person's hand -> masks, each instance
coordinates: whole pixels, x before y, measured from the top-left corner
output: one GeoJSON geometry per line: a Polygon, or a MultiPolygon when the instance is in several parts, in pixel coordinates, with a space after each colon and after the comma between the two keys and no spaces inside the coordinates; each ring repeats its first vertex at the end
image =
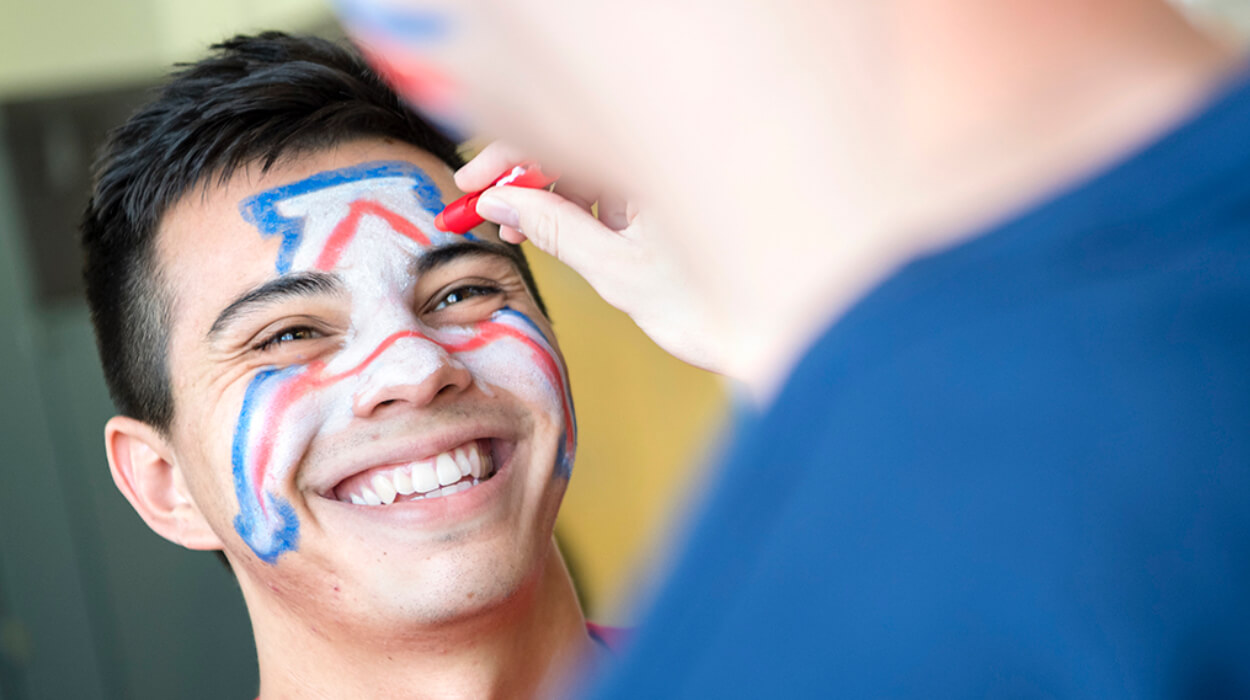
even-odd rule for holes
{"type": "MultiPolygon", "coordinates": [[[[557,184],[558,194],[547,190],[505,186],[492,188],[481,196],[476,210],[480,216],[501,226],[501,238],[514,244],[529,239],[535,246],[561,260],[588,281],[606,302],[628,314],[653,341],[677,358],[704,369],[722,372],[726,369],[717,349],[726,347],[714,330],[716,321],[676,256],[666,252],[658,233],[631,201],[595,191],[565,177],[557,184]],[[592,213],[592,205],[598,202],[598,220],[592,213]]],[[[493,142],[454,175],[457,186],[469,193],[489,186],[501,174],[526,160],[521,153],[503,142],[493,142]]]]}

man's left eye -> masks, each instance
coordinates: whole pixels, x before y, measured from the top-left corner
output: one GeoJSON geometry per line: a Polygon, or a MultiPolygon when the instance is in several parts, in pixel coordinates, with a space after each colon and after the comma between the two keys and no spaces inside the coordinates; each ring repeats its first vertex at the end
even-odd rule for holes
{"type": "Polygon", "coordinates": [[[261,352],[273,349],[285,344],[305,340],[309,340],[317,337],[321,334],[312,328],[304,326],[297,326],[278,331],[256,345],[254,349],[261,352]]]}
{"type": "Polygon", "coordinates": [[[453,289],[443,296],[433,310],[436,311],[442,310],[466,300],[475,297],[491,296],[501,293],[501,290],[497,287],[486,285],[467,285],[453,289]]]}

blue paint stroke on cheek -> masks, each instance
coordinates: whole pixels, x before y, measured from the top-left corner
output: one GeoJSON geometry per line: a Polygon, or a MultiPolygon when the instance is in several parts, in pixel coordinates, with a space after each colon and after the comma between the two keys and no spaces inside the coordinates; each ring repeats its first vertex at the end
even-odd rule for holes
{"type": "Polygon", "coordinates": [[[549,348],[552,359],[563,372],[561,379],[563,386],[557,387],[557,391],[561,391],[568,410],[569,421],[566,425],[564,438],[559,442],[556,460],[557,474],[566,479],[571,478],[578,433],[576,413],[566,369],[560,361],[551,340],[535,322],[525,314],[508,306],[503,306],[493,315],[494,319],[507,316],[521,321],[534,331],[549,348]]]}
{"type": "Polygon", "coordinates": [[[262,561],[273,565],[282,553],[297,550],[299,539],[299,521],[290,503],[279,496],[260,491],[252,481],[247,465],[249,439],[252,427],[257,418],[257,402],[260,395],[294,373],[296,367],[282,370],[270,369],[259,372],[248,384],[233,437],[231,454],[236,497],[241,508],[234,520],[235,529],[244,541],[262,561]],[[260,503],[259,498],[265,498],[265,504],[260,503]]]}
{"type": "Polygon", "coordinates": [[[279,212],[278,205],[284,200],[346,183],[379,178],[402,177],[413,180],[412,192],[423,209],[434,217],[444,209],[441,192],[428,175],[414,164],[403,161],[374,161],[334,170],[324,171],[302,180],[265,191],[244,200],[238,207],[244,219],[256,227],[265,238],[280,236],[282,243],[276,263],[277,274],[287,274],[303,236],[303,217],[286,217],[279,212]]]}
{"type": "Polygon", "coordinates": [[[545,342],[550,346],[552,344],[551,340],[543,331],[540,326],[525,314],[516,310],[509,306],[502,306],[499,310],[495,312],[495,317],[504,316],[511,316],[523,322],[528,326],[545,342]]]}

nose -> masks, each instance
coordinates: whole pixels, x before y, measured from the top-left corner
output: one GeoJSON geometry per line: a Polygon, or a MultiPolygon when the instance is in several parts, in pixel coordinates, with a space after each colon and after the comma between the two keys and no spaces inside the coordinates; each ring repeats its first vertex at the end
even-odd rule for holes
{"type": "Polygon", "coordinates": [[[361,381],[353,397],[353,413],[359,417],[369,417],[391,405],[426,406],[444,397],[460,393],[472,385],[473,379],[468,369],[436,343],[422,337],[406,337],[398,340],[380,352],[361,373],[361,381]]]}

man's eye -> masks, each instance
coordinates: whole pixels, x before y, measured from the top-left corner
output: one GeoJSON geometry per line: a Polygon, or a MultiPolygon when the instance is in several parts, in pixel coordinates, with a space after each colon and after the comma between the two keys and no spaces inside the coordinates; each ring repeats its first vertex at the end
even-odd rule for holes
{"type": "Polygon", "coordinates": [[[255,346],[254,349],[258,351],[263,351],[275,348],[282,344],[295,341],[312,339],[318,336],[317,330],[307,327],[295,327],[281,330],[255,346]]]}
{"type": "Polygon", "coordinates": [[[474,297],[487,296],[498,294],[502,291],[499,288],[487,285],[466,285],[452,290],[442,297],[433,310],[437,311],[445,309],[453,305],[474,297]]]}

